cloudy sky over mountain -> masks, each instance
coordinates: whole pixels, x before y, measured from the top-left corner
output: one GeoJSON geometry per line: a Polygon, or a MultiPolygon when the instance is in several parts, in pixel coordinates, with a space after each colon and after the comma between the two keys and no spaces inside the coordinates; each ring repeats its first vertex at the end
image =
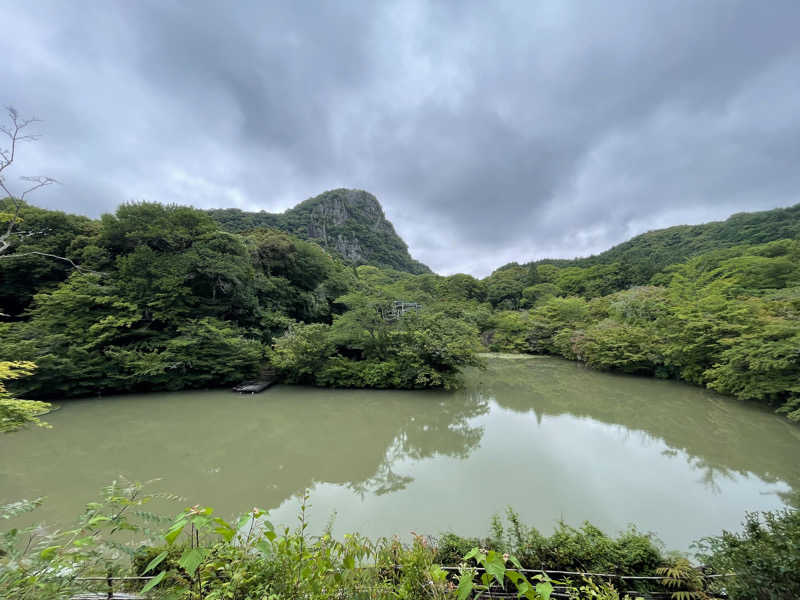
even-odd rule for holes
{"type": "Polygon", "coordinates": [[[326,189],[355,186],[375,193],[416,257],[442,273],[461,271],[481,275],[511,260],[589,255],[651,228],[723,218],[733,213],[800,203],[800,3],[795,1],[623,2],[292,2],[0,1],[4,24],[0,44],[0,103],[41,118],[41,139],[21,151],[16,174],[51,174],[64,184],[35,196],[39,205],[95,216],[131,199],[278,212],[326,189]]]}

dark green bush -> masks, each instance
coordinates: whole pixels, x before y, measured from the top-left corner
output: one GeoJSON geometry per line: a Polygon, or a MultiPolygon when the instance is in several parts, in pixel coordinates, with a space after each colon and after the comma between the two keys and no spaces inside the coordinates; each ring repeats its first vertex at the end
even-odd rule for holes
{"type": "Polygon", "coordinates": [[[800,598],[800,511],[787,509],[782,511],[747,514],[743,523],[743,533],[725,531],[719,536],[704,538],[699,544],[702,553],[700,558],[717,573],[734,572],[736,577],[724,580],[724,588],[733,600],[787,600],[800,598]]]}
{"type": "Polygon", "coordinates": [[[506,515],[506,522],[496,516],[492,522],[492,535],[484,540],[464,538],[452,533],[443,534],[439,539],[437,550],[437,560],[444,564],[457,564],[466,551],[477,546],[515,555],[524,567],[537,569],[543,566],[555,570],[614,573],[622,575],[654,575],[656,570],[665,560],[657,540],[652,536],[631,528],[614,538],[609,536],[590,523],[586,523],[580,528],[574,528],[560,521],[552,535],[546,537],[535,528],[524,525],[514,511],[509,509],[506,515]]]}

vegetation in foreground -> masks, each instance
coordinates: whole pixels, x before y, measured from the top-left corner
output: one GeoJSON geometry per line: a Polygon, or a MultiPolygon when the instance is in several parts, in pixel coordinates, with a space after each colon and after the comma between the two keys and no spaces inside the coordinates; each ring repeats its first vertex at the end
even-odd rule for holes
{"type": "MultiPolygon", "coordinates": [[[[485,539],[465,539],[449,533],[435,539],[415,536],[409,545],[395,538],[373,541],[351,534],[337,542],[328,532],[316,538],[306,534],[306,496],[295,527],[274,527],[257,507],[234,522],[224,520],[205,507],[191,506],[170,520],[145,510],[149,502],[165,495],[146,494],[138,484],[115,483],[104,490],[102,502],[92,502],[72,529],[56,531],[40,526],[6,529],[0,539],[0,597],[22,599],[62,598],[75,592],[104,588],[108,576],[116,578],[115,588],[143,591],[157,597],[181,599],[380,598],[450,598],[462,600],[502,589],[530,599],[545,599],[556,593],[573,598],[616,599],[627,593],[638,594],[659,591],[674,599],[712,597],[724,591],[733,599],[795,599],[800,592],[800,513],[793,511],[748,515],[743,534],[727,533],[701,541],[703,570],[693,566],[682,556],[663,552],[652,536],[630,530],[613,539],[587,523],[580,530],[560,524],[550,537],[524,526],[511,510],[505,523],[495,517],[492,535],[485,539]],[[549,576],[539,571],[543,566],[553,572],[549,576]]],[[[3,507],[0,514],[7,521],[34,509],[41,501],[24,501],[3,507]]]]}

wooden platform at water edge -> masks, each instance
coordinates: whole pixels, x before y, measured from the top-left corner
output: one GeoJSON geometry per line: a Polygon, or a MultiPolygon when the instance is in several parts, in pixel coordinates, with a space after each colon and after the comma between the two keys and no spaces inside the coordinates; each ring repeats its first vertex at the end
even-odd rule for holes
{"type": "Polygon", "coordinates": [[[253,394],[262,392],[274,384],[277,380],[277,373],[271,369],[264,369],[257,379],[245,381],[233,387],[232,390],[236,392],[253,394]]]}

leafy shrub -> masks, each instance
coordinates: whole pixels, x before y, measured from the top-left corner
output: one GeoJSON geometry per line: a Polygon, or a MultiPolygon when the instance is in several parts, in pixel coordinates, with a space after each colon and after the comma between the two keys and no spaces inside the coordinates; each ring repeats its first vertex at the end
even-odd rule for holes
{"type": "Polygon", "coordinates": [[[787,600],[800,598],[800,511],[793,508],[775,512],[748,513],[744,520],[742,533],[725,531],[719,536],[704,538],[699,544],[702,560],[717,573],[733,572],[737,576],[727,579],[721,584],[733,600],[787,600]]]}
{"type": "Polygon", "coordinates": [[[517,513],[509,509],[504,520],[496,516],[492,521],[492,535],[484,540],[463,538],[452,533],[443,534],[439,539],[436,559],[444,564],[455,564],[454,559],[467,547],[479,546],[515,555],[524,568],[541,568],[542,564],[554,570],[604,572],[611,572],[626,575],[655,575],[655,569],[665,562],[658,543],[651,534],[644,534],[632,528],[613,538],[587,522],[580,528],[574,528],[562,522],[558,523],[552,536],[544,536],[534,527],[528,527],[522,523],[517,513]]]}

